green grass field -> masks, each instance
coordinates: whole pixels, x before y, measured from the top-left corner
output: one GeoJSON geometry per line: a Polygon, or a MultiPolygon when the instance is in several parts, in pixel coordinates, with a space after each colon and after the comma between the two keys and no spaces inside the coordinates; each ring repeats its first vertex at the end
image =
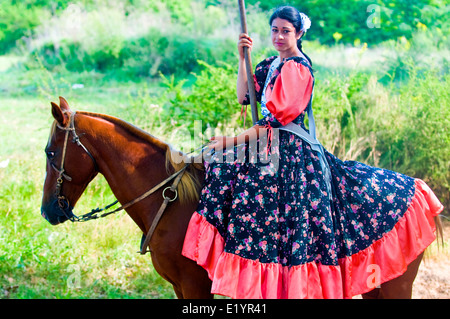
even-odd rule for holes
{"type": "MultiPolygon", "coordinates": [[[[239,26],[236,1],[177,0],[145,1],[114,1],[115,5],[105,0],[61,1],[43,0],[36,5],[30,0],[20,2],[9,0],[0,3],[0,17],[6,27],[0,34],[0,298],[175,298],[172,287],[154,271],[149,255],[138,255],[141,232],[125,212],[87,223],[52,226],[39,215],[45,172],[45,148],[52,121],[50,101],[57,102],[60,95],[66,98],[73,109],[109,114],[130,122],[185,151],[201,145],[189,143],[220,134],[232,135],[242,131],[243,122],[239,119],[240,107],[235,98],[236,72],[236,42],[239,26]],[[192,139],[192,122],[201,119],[205,130],[192,139]]],[[[450,71],[450,41],[448,19],[444,19],[449,6],[442,1],[418,0],[418,7],[408,5],[406,1],[378,1],[382,10],[380,28],[368,28],[366,1],[344,0],[337,8],[325,1],[304,1],[314,23],[303,44],[304,51],[312,58],[316,84],[313,104],[319,138],[327,150],[344,160],[356,160],[423,179],[446,206],[445,214],[449,214],[450,198],[450,71]]],[[[252,55],[254,65],[274,53],[270,44],[267,6],[274,7],[283,1],[265,1],[261,7],[248,0],[248,22],[255,45],[252,55]]],[[[74,211],[77,216],[115,200],[104,179],[100,175],[89,186],[74,211]]],[[[441,254],[434,245],[430,253],[433,261],[444,261],[438,267],[449,264],[448,239],[441,254]]],[[[450,279],[447,271],[436,283],[436,290],[448,298],[450,279]]],[[[434,267],[424,280],[423,287],[433,280],[434,267]]]]}

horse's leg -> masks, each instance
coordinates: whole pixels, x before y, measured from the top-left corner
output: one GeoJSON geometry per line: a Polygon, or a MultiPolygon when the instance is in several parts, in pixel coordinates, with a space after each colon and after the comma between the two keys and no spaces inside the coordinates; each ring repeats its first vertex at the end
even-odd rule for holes
{"type": "Polygon", "coordinates": [[[211,283],[210,279],[198,277],[194,275],[190,278],[183,278],[179,284],[173,284],[173,288],[176,295],[178,299],[213,299],[214,295],[210,293],[211,289],[211,283]]]}
{"type": "Polygon", "coordinates": [[[214,296],[210,293],[212,283],[205,269],[198,265],[193,261],[184,257],[180,254],[172,254],[172,251],[167,250],[160,252],[153,251],[151,255],[153,266],[158,273],[166,280],[171,283],[178,299],[210,299],[214,296]]]}
{"type": "Polygon", "coordinates": [[[172,283],[174,291],[178,299],[213,299],[214,295],[210,293],[211,289],[211,282],[206,274],[205,276],[206,271],[199,266],[195,266],[200,268],[197,275],[197,271],[193,271],[185,272],[185,276],[178,278],[177,283],[172,283]]]}
{"type": "MultiPolygon", "coordinates": [[[[212,283],[207,274],[206,270],[196,264],[189,267],[191,271],[183,273],[185,274],[181,279],[181,289],[183,298],[188,299],[213,299],[214,295],[211,292],[211,287],[212,283]]],[[[191,264],[191,261],[188,262],[191,264]]]]}
{"type": "Polygon", "coordinates": [[[176,295],[178,299],[184,299],[183,295],[179,288],[174,285],[173,284],[173,288],[176,295]]]}
{"type": "Polygon", "coordinates": [[[412,290],[413,282],[417,274],[421,261],[423,257],[423,252],[415,260],[409,264],[405,273],[400,276],[382,284],[378,298],[381,299],[411,299],[412,295],[412,290]]]}
{"type": "Polygon", "coordinates": [[[380,292],[380,288],[376,288],[368,292],[361,295],[363,299],[378,299],[380,292]]]}

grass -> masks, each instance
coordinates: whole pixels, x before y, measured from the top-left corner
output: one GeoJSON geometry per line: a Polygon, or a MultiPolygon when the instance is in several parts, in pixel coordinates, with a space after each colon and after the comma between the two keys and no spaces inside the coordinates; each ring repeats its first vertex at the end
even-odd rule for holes
{"type": "MultiPolygon", "coordinates": [[[[0,162],[9,160],[8,165],[0,169],[0,202],[0,298],[175,298],[174,294],[170,285],[159,276],[152,267],[149,255],[141,256],[137,254],[141,234],[138,228],[126,214],[120,213],[116,216],[83,224],[68,223],[56,226],[52,226],[40,216],[40,205],[45,169],[45,158],[43,153],[52,120],[48,101],[38,98],[27,97],[10,99],[2,97],[0,101],[1,124],[0,129],[1,146],[0,151],[0,162]]],[[[76,212],[88,212],[91,208],[109,203],[114,199],[104,179],[98,177],[88,188],[77,206],[76,212]]]]}

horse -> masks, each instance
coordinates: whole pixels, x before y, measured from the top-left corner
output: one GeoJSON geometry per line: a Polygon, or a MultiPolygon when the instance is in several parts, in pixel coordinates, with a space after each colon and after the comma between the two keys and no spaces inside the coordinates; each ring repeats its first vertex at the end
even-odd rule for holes
{"type": "MultiPolygon", "coordinates": [[[[176,163],[171,155],[174,150],[167,144],[134,126],[126,122],[110,116],[85,112],[73,112],[65,99],[61,97],[59,106],[52,102],[52,114],[55,119],[45,151],[47,157],[46,170],[41,210],[41,215],[53,226],[74,218],[73,209],[89,183],[100,173],[104,176],[119,203],[128,203],[167,178],[176,171],[184,167],[184,163],[176,163]],[[73,132],[78,139],[69,140],[65,137],[71,121],[73,122],[73,132]]],[[[189,165],[178,186],[178,199],[168,205],[149,243],[152,262],[155,269],[164,279],[171,283],[178,298],[194,298],[209,299],[214,297],[211,293],[211,282],[205,270],[194,262],[182,256],[181,251],[188,222],[198,203],[199,191],[204,178],[204,172],[201,164],[194,163],[189,165]]],[[[159,206],[163,200],[163,188],[127,208],[126,211],[144,234],[148,233],[159,206]]]]}
{"type": "MultiPolygon", "coordinates": [[[[203,268],[181,254],[183,244],[189,221],[197,206],[200,192],[205,176],[203,164],[191,161],[187,155],[175,150],[168,144],[129,123],[111,116],[81,111],[72,111],[64,98],[60,97],[59,105],[51,101],[51,108],[54,119],[45,152],[47,157],[46,170],[41,209],[41,215],[54,226],[68,220],[77,221],[73,211],[74,207],[88,185],[99,173],[103,175],[116,198],[121,203],[131,203],[122,207],[145,235],[153,228],[154,232],[151,237],[147,237],[143,249],[150,248],[152,263],[157,273],[173,285],[174,292],[178,298],[197,299],[210,299],[214,297],[211,293],[212,282],[203,268]],[[183,169],[185,170],[176,187],[178,198],[171,198],[172,203],[167,203],[168,196],[164,194],[166,190],[159,186],[183,169]],[[152,188],[151,193],[136,201],[139,196],[152,188]],[[164,201],[168,204],[164,214],[160,214],[164,201]],[[182,156],[184,161],[174,161],[175,155],[182,156]],[[69,141],[69,135],[74,137],[69,141]]],[[[404,274],[362,295],[363,298],[411,298],[412,286],[422,258],[422,254],[410,264],[404,274]]]]}

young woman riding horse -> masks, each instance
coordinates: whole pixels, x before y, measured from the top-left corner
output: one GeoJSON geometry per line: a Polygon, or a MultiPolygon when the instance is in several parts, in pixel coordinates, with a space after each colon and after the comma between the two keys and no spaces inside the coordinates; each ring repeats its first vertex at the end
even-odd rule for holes
{"type": "MultiPolygon", "coordinates": [[[[220,152],[206,165],[206,176],[199,205],[190,222],[182,254],[205,268],[212,282],[212,293],[238,298],[347,298],[374,290],[369,296],[403,298],[411,297],[412,284],[425,248],[435,239],[433,218],[444,208],[424,182],[392,171],[377,168],[353,161],[342,161],[324,149],[316,138],[312,107],[314,80],[311,60],[302,50],[302,39],[311,24],[308,16],[289,6],[278,8],[270,18],[272,44],[279,54],[266,59],[256,66],[255,77],[256,93],[264,118],[246,132],[236,137],[214,137],[211,147],[220,152]],[[266,132],[270,135],[278,129],[277,147],[267,147],[270,154],[278,157],[277,165],[256,162],[250,155],[245,162],[230,159],[236,153],[245,153],[246,146],[266,132]],[[304,114],[308,114],[309,129],[304,124],[304,114]]],[[[247,78],[244,62],[243,47],[252,48],[253,40],[247,35],[241,33],[238,44],[240,61],[237,85],[238,101],[244,104],[248,103],[247,78]]]]}
{"type": "MultiPolygon", "coordinates": [[[[89,182],[99,173],[104,175],[113,192],[121,204],[131,203],[149,190],[156,190],[125,209],[145,235],[155,227],[148,244],[155,269],[172,284],[178,298],[210,298],[215,293],[237,298],[349,298],[359,293],[368,298],[410,298],[412,286],[424,250],[435,238],[437,216],[443,208],[438,199],[423,181],[394,172],[369,166],[353,161],[341,161],[323,148],[316,138],[311,104],[314,80],[310,59],[302,52],[301,39],[310,25],[308,18],[291,7],[283,7],[275,11],[270,21],[273,43],[280,56],[267,58],[256,67],[255,84],[264,117],[251,131],[234,138],[215,137],[211,159],[203,165],[174,162],[174,152],[167,144],[125,122],[106,115],[71,111],[66,101],[61,98],[60,105],[52,104],[52,112],[55,120],[47,146],[47,170],[41,212],[51,224],[77,219],[72,210],[89,182]],[[278,158],[278,164],[256,162],[250,158],[249,145],[267,131],[280,141],[265,144],[265,150],[278,158]],[[186,172],[177,187],[180,196],[168,205],[156,226],[155,221],[167,195],[159,185],[184,168],[186,172]],[[238,161],[234,155],[242,151],[247,157],[238,161]],[[305,113],[309,118],[309,129],[304,124],[305,113]]],[[[238,78],[238,99],[246,104],[245,75],[241,60],[238,78]]],[[[252,40],[246,35],[240,35],[238,47],[241,54],[243,46],[252,47],[252,40]]]]}

